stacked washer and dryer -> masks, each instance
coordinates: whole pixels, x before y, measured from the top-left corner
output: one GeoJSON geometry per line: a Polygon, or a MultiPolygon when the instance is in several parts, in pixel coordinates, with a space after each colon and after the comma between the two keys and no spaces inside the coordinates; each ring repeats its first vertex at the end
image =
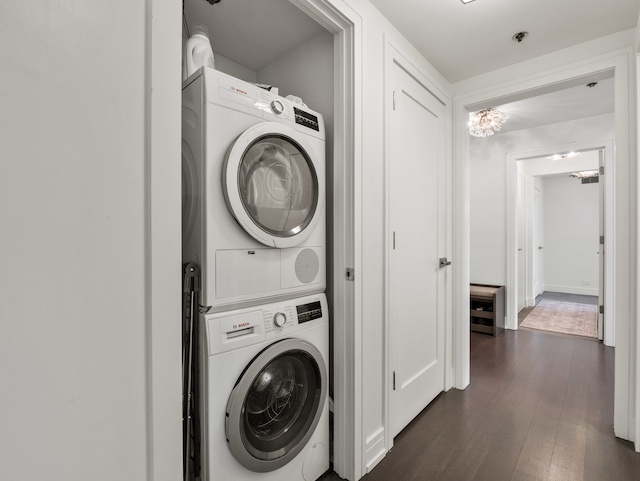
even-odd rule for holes
{"type": "Polygon", "coordinates": [[[184,82],[182,118],[183,232],[183,260],[201,266],[200,364],[201,480],[314,481],[329,468],[328,362],[329,356],[328,306],[324,292],[326,285],[325,135],[322,115],[299,104],[205,66],[184,82]]]}

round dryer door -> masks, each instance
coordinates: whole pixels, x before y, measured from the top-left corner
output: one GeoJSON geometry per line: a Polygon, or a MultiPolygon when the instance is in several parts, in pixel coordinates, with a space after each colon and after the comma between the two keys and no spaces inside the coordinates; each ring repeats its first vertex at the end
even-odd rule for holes
{"type": "Polygon", "coordinates": [[[229,447],[234,456],[244,467],[255,472],[269,472],[282,467],[298,455],[313,434],[321,416],[327,394],[327,374],[325,364],[321,354],[313,345],[299,339],[284,339],[269,346],[256,357],[245,370],[233,389],[227,405],[226,422],[226,435],[229,447]]]}
{"type": "Polygon", "coordinates": [[[321,178],[324,159],[314,159],[314,154],[299,133],[285,125],[273,121],[253,126],[240,135],[228,151],[224,169],[223,186],[228,206],[238,222],[253,238],[268,246],[281,248],[295,246],[306,240],[313,231],[320,217],[321,207],[324,202],[324,183],[321,178]]]}

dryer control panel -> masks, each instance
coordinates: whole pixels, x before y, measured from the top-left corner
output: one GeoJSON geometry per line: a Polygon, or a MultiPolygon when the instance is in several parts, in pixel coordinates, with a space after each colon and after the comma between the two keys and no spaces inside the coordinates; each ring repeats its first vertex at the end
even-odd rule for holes
{"type": "Polygon", "coordinates": [[[310,113],[300,109],[294,106],[295,122],[298,124],[303,125],[307,127],[316,131],[319,131],[319,124],[318,117],[310,113]]]}

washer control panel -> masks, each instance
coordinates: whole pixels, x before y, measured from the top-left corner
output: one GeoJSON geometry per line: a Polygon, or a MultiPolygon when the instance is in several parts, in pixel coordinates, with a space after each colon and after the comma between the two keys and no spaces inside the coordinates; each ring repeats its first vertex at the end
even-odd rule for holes
{"type": "Polygon", "coordinates": [[[321,293],[259,306],[243,308],[231,311],[207,314],[203,314],[203,323],[208,346],[207,352],[210,356],[275,339],[295,336],[297,332],[328,323],[328,307],[325,295],[321,293]]]}
{"type": "Polygon", "coordinates": [[[263,314],[265,333],[276,332],[281,332],[292,327],[306,323],[323,317],[323,311],[321,301],[317,300],[300,304],[277,304],[269,308],[263,308],[263,314]]]}

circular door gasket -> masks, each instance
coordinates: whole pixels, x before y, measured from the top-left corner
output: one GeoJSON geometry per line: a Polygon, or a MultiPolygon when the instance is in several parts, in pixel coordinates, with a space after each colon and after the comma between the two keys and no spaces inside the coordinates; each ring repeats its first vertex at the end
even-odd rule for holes
{"type": "Polygon", "coordinates": [[[231,393],[227,404],[225,429],[228,446],[235,458],[246,468],[255,472],[269,472],[284,466],[298,455],[314,433],[323,411],[327,395],[328,378],[324,359],[316,347],[303,340],[292,338],[282,340],[268,346],[253,359],[242,374],[231,393]]]}
{"type": "Polygon", "coordinates": [[[251,126],[237,138],[227,153],[223,169],[223,189],[228,207],[234,217],[247,233],[260,242],[271,247],[283,248],[296,246],[305,241],[313,232],[321,216],[324,206],[324,172],[317,169],[324,169],[324,159],[317,159],[300,134],[287,125],[274,122],[267,122],[251,126]]]}

